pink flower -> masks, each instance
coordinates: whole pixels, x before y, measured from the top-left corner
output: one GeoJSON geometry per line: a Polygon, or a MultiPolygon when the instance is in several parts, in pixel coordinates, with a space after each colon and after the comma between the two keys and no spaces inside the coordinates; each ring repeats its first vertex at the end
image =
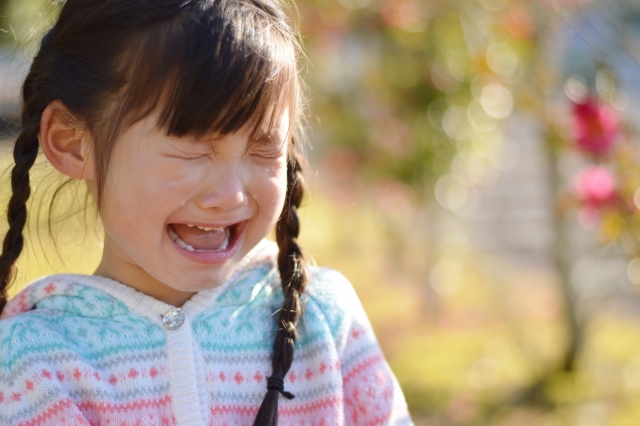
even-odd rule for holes
{"type": "Polygon", "coordinates": [[[575,179],[574,186],[575,196],[587,207],[595,210],[610,204],[615,201],[617,195],[615,178],[610,171],[603,167],[597,166],[591,166],[581,171],[575,179]]]}
{"type": "Polygon", "coordinates": [[[584,103],[574,103],[574,122],[573,135],[579,149],[585,152],[595,155],[602,155],[606,153],[616,141],[619,133],[619,122],[616,114],[614,110],[592,98],[588,98],[584,103]]]}

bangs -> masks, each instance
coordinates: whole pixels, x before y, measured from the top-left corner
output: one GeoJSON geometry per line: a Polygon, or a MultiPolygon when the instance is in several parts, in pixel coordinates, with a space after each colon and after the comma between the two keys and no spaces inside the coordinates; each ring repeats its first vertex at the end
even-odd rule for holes
{"type": "Polygon", "coordinates": [[[287,108],[292,117],[292,127],[296,122],[298,108],[297,43],[294,36],[278,25],[278,21],[267,17],[275,12],[261,9],[249,1],[214,0],[195,3],[198,11],[187,11],[163,25],[158,25],[145,31],[125,54],[121,62],[123,81],[121,92],[116,96],[115,109],[126,127],[154,112],[158,112],[158,124],[167,134],[179,137],[189,135],[200,137],[211,134],[222,135],[233,133],[248,125],[251,129],[251,138],[259,132],[270,133],[287,108]]]}

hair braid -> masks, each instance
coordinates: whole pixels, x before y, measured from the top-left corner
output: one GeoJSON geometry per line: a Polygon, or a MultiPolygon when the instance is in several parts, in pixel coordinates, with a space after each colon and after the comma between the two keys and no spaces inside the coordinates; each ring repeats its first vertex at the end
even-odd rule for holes
{"type": "Polygon", "coordinates": [[[272,375],[268,380],[268,390],[254,422],[254,426],[278,426],[278,399],[280,393],[291,400],[294,396],[283,389],[283,380],[290,368],[294,358],[297,335],[296,327],[302,312],[300,297],[304,291],[307,281],[305,259],[301,248],[297,240],[299,233],[299,221],[297,210],[301,203],[304,192],[304,181],[302,176],[301,161],[293,149],[289,159],[287,171],[287,193],[282,214],[277,224],[276,231],[276,237],[279,248],[278,265],[285,300],[278,316],[278,328],[273,346],[272,363],[272,375]]]}
{"type": "Polygon", "coordinates": [[[22,129],[14,145],[13,156],[15,164],[11,173],[11,184],[12,194],[8,205],[7,214],[9,229],[4,239],[0,259],[0,315],[7,302],[7,290],[15,277],[15,271],[14,264],[22,251],[24,243],[23,231],[27,220],[27,209],[26,205],[31,193],[29,172],[36,160],[39,148],[38,134],[40,127],[40,119],[43,111],[47,104],[45,97],[40,95],[40,85],[36,76],[40,74],[41,68],[46,65],[42,62],[52,50],[52,31],[49,31],[43,38],[40,49],[25,80],[22,88],[23,110],[21,119],[22,129]]]}
{"type": "Polygon", "coordinates": [[[7,288],[14,278],[13,267],[22,250],[24,241],[22,233],[26,223],[27,215],[26,203],[31,193],[29,171],[36,159],[39,147],[37,136],[24,129],[16,141],[13,153],[15,164],[11,173],[11,179],[12,195],[9,202],[7,214],[9,229],[4,239],[2,251],[0,258],[0,314],[6,305],[7,297],[7,288]]]}

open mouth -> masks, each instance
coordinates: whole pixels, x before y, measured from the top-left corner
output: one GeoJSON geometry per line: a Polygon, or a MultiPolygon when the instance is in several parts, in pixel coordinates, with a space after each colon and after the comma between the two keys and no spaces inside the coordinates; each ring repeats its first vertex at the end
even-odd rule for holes
{"type": "Polygon", "coordinates": [[[211,227],[192,224],[180,223],[168,224],[168,233],[171,239],[180,247],[190,252],[222,252],[232,247],[237,240],[245,223],[245,222],[238,223],[223,227],[211,227]]]}

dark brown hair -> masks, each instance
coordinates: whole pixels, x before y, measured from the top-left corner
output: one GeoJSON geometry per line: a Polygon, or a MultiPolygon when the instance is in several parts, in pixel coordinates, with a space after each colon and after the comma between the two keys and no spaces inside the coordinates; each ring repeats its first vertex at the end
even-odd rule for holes
{"type": "Polygon", "coordinates": [[[286,109],[291,116],[291,146],[288,151],[287,190],[285,204],[276,228],[279,250],[278,264],[285,301],[279,313],[272,357],[272,373],[267,382],[267,392],[253,424],[263,426],[277,425],[279,394],[292,398],[283,388],[283,380],[294,358],[297,322],[301,314],[300,297],[306,286],[305,260],[297,240],[299,230],[298,209],[304,193],[301,164],[293,142],[300,124],[301,94],[298,67],[300,52],[296,32],[278,0],[66,0],[55,25],[44,36],[22,88],[22,130],[15,143],[13,154],[15,162],[11,175],[12,194],[8,208],[9,227],[0,257],[0,314],[6,303],[7,289],[13,278],[14,265],[23,248],[23,231],[27,216],[26,203],[30,195],[29,172],[39,152],[38,137],[42,112],[54,100],[92,135],[96,172],[98,209],[104,194],[104,183],[115,142],[122,130],[156,110],[159,114],[158,125],[172,136],[227,135],[249,125],[257,132],[266,129],[269,133],[286,109]]]}

